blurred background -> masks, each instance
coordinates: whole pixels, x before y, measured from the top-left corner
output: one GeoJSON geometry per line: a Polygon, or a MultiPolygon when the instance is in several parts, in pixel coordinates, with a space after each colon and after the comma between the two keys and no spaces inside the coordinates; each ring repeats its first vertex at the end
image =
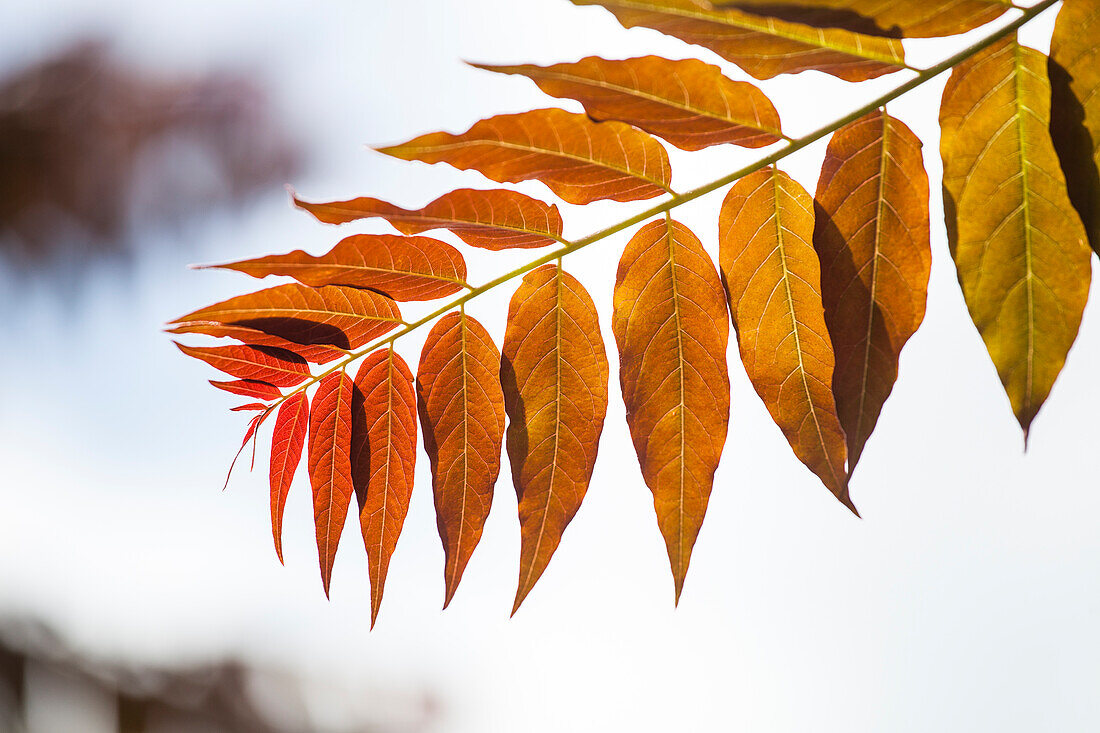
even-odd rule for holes
{"type": "MultiPolygon", "coordinates": [[[[699,56],[741,80],[749,77],[712,54],[649,31],[622,29],[607,12],[556,0],[391,3],[204,0],[153,5],[129,0],[18,0],[0,5],[0,512],[0,732],[39,733],[137,731],[599,731],[732,730],[762,733],[1100,730],[1100,455],[1097,438],[1100,301],[1094,297],[1065,370],[1033,428],[1028,454],[1000,384],[962,302],[943,229],[936,116],[944,76],[890,106],[923,140],[932,193],[933,266],[927,319],[902,356],[900,378],[851,485],[864,520],[853,518],[796,459],[745,377],[733,344],[729,355],[733,392],[729,440],[679,608],[674,609],[667,560],[625,426],[610,332],[611,284],[627,232],[569,257],[565,266],[587,285],[599,305],[613,373],[609,412],[590,493],[543,579],[510,621],[520,547],[514,490],[502,477],[485,533],[451,607],[442,614],[442,559],[424,458],[376,630],[369,632],[369,587],[359,528],[348,523],[327,602],[319,581],[308,483],[301,474],[286,508],[284,568],[271,547],[263,440],[254,474],[239,468],[225,493],[220,485],[249,417],[228,411],[234,399],[207,386],[212,370],[180,355],[161,329],[165,322],[202,305],[263,286],[240,274],[189,271],[186,265],[296,250],[324,252],[348,232],[388,231],[381,223],[326,228],[290,206],[284,184],[312,200],[369,195],[416,207],[457,186],[489,187],[478,174],[389,160],[367,148],[439,129],[459,132],[481,117],[545,106],[580,107],[541,96],[529,81],[473,70],[462,61],[550,63],[589,56],[699,56]]],[[[900,82],[900,75],[855,86],[812,72],[758,84],[777,104],[789,135],[806,133],[900,82]]],[[[674,186],[681,191],[751,161],[761,153],[725,147],[694,155],[673,151],[674,186]]],[[[647,206],[604,203],[563,208],[567,237],[579,237],[647,206]]],[[[718,194],[678,211],[716,257],[718,194]]],[[[474,283],[524,262],[530,255],[465,249],[474,283]]],[[[982,34],[906,44],[912,63],[928,66],[982,34]]],[[[469,308],[500,339],[511,287],[476,300],[469,308]]],[[[813,191],[825,148],[821,142],[787,159],[784,168],[813,191]]],[[[1024,42],[1046,51],[1054,17],[1049,11],[1021,34],[1024,42]]],[[[415,364],[426,331],[401,340],[399,350],[415,364]]],[[[532,182],[518,188],[546,199],[547,189],[532,182]]]]}

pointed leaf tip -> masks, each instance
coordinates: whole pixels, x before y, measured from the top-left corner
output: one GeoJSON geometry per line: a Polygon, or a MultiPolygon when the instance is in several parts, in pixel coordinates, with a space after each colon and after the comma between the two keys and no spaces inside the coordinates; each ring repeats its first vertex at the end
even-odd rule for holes
{"type": "Polygon", "coordinates": [[[358,499],[361,531],[367,555],[371,595],[372,628],[380,608],[391,557],[401,534],[414,484],[417,439],[416,398],[412,373],[405,361],[390,347],[374,351],[364,359],[355,378],[355,390],[352,400],[351,468],[355,493],[358,499]]]}
{"type": "Polygon", "coordinates": [[[343,372],[334,372],[320,381],[310,410],[308,460],[308,471],[313,491],[316,534],[321,575],[327,598],[333,564],[353,490],[350,461],[352,380],[343,372]]]}
{"type": "Polygon", "coordinates": [[[630,431],[646,485],[651,489],[659,528],[664,538],[678,598],[688,568],[692,549],[702,525],[727,432],[729,413],[729,379],[725,355],[729,332],[729,321],[720,276],[698,238],[681,223],[665,218],[651,222],[636,233],[627,246],[618,266],[614,294],[613,331],[620,355],[620,383],[630,431]]]}
{"type": "Polygon", "coordinates": [[[847,496],[846,438],[837,414],[833,392],[834,352],[825,321],[820,289],[821,277],[818,256],[812,245],[815,224],[813,199],[798,183],[776,168],[765,168],[743,178],[733,186],[722,205],[719,226],[720,260],[742,360],[750,381],[797,456],[841,502],[847,496]]]}
{"type": "Polygon", "coordinates": [[[418,408],[423,429],[425,450],[430,460],[438,529],[445,553],[445,608],[450,603],[465,568],[481,536],[493,497],[493,490],[499,471],[505,419],[504,399],[500,382],[500,354],[485,327],[461,311],[443,316],[429,332],[422,351],[417,379],[418,408]]]}
{"type": "Polygon", "coordinates": [[[1050,133],[1051,88],[1047,75],[1047,57],[1009,37],[956,66],[947,83],[940,108],[941,148],[949,242],[965,301],[994,364],[1015,415],[1025,433],[1049,395],[1076,338],[1088,297],[1091,278],[1091,254],[1082,220],[1073,207],[1050,133]]]}
{"type": "Polygon", "coordinates": [[[842,128],[831,138],[817,188],[813,244],[821,263],[821,290],[825,320],[836,357],[832,383],[837,411],[848,445],[848,476],[853,473],[896,380],[901,350],[924,320],[931,260],[929,212],[929,186],[919,139],[904,124],[878,109],[842,128]]]}
{"type": "Polygon", "coordinates": [[[607,405],[609,369],[595,304],[580,282],[554,264],[547,264],[527,274],[510,301],[500,374],[508,417],[507,448],[517,495],[521,537],[520,567],[513,614],[543,574],[560,542],[564,531],[576,514],[587,491],[595,463],[607,405]]]}
{"type": "Polygon", "coordinates": [[[283,564],[282,534],[283,515],[288,494],[303,451],[309,418],[309,404],[307,394],[303,391],[291,396],[280,406],[273,431],[269,473],[272,532],[275,547],[279,561],[283,564]]]}

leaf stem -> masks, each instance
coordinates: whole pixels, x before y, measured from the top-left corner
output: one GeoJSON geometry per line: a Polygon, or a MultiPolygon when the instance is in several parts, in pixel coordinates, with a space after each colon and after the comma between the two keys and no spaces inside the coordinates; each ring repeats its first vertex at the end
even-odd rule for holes
{"type": "Polygon", "coordinates": [[[346,368],[348,364],[387,344],[392,346],[396,340],[458,307],[464,307],[466,302],[508,281],[606,238],[660,214],[668,214],[671,210],[726,186],[751,173],[771,165],[812,144],[922,85],[1005,38],[1061,0],[1043,0],[1029,8],[1019,8],[1021,15],[1001,28],[935,65],[919,71],[914,77],[879,96],[852,112],[796,139],[786,139],[784,145],[761,159],[701,186],[679,194],[672,194],[668,199],[617,223],[573,241],[559,240],[562,246],[490,281],[469,290],[426,316],[405,324],[393,333],[349,354],[327,370],[311,378],[272,404],[273,408],[291,396],[308,388],[330,373],[346,368]]]}

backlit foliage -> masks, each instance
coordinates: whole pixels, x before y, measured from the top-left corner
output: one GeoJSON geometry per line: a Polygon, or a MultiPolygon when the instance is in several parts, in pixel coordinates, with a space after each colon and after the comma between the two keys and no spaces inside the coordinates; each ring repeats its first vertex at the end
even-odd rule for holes
{"type": "Polygon", "coordinates": [[[1093,0],[1063,0],[1049,58],[1016,42],[1015,31],[1058,0],[1019,10],[1000,0],[571,0],[607,10],[627,28],[643,26],[707,48],[760,79],[814,69],[854,83],[908,69],[901,38],[953,35],[998,22],[969,48],[909,77],[865,107],[796,140],[783,133],[779,112],[761,90],[697,59],[588,59],[553,65],[478,66],[491,71],[528,77],[550,96],[579,101],[587,115],[551,108],[485,118],[461,134],[427,133],[380,151],[404,160],[451,164],[505,184],[535,179],[568,204],[661,199],[647,210],[582,239],[566,240],[559,207],[514,191],[458,189],[414,210],[369,197],[297,205],[328,224],[381,217],[401,233],[345,237],[319,257],[299,251],[220,265],[259,278],[281,275],[296,280],[194,311],[171,324],[171,333],[231,339],[239,344],[179,347],[235,379],[212,384],[251,401],[247,444],[274,413],[270,476],[273,537],[280,560],[283,507],[304,451],[312,486],[321,574],[326,593],[346,514],[357,507],[368,559],[373,625],[390,561],[408,510],[419,441],[430,464],[438,527],[445,555],[444,605],[451,602],[489,514],[506,443],[519,512],[520,564],[514,612],[543,574],[589,487],[608,403],[610,378],[603,325],[585,285],[562,268],[565,256],[637,225],[622,255],[614,283],[611,331],[618,353],[620,390],[643,481],[650,489],[679,599],[731,419],[728,338],[735,336],[748,378],[800,461],[853,513],[850,480],[897,377],[900,352],[924,318],[931,260],[928,181],[920,139],[884,104],[950,70],[940,114],[947,234],[963,293],[1025,435],[1058,376],[1079,328],[1091,276],[1089,239],[1097,247],[1100,131],[1100,14],[1093,0]],[[666,143],[692,152],[723,144],[772,149],[757,163],[689,192],[675,193],[666,143]],[[447,229],[467,245],[492,250],[553,247],[510,273],[473,287],[460,248],[425,235],[447,229]],[[520,276],[501,343],[464,310],[466,301],[520,276]],[[716,215],[719,240],[705,243],[671,215],[673,208],[729,186],[716,215]],[[778,166],[786,156],[832,134],[814,196],[778,166]],[[402,335],[430,326],[415,374],[397,351],[402,335]],[[438,309],[409,321],[400,308],[449,297],[438,309]]]}

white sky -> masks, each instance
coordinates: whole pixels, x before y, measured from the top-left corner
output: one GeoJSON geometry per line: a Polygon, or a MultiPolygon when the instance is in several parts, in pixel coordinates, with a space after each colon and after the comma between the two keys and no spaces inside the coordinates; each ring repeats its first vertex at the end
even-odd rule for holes
{"type": "MultiPolygon", "coordinates": [[[[486,531],[451,607],[442,615],[442,561],[424,455],[404,535],[395,554],[379,624],[370,634],[366,561],[356,523],[349,523],[335,567],[331,603],[320,589],[307,480],[300,474],[285,513],[286,569],[278,565],[270,540],[265,452],[222,493],[221,478],[248,418],[226,412],[233,400],[204,384],[213,371],[178,354],[160,325],[198,306],[261,286],[243,275],[185,270],[185,264],[297,249],[325,251],[345,232],[386,230],[379,224],[337,231],[292,210],[280,189],[251,209],[210,218],[181,232],[151,234],[131,277],[95,272],[74,306],[0,276],[5,317],[0,375],[0,611],[37,613],[98,653],[193,659],[232,650],[339,682],[351,696],[330,693],[337,712],[364,691],[435,689],[444,698],[443,732],[741,730],[755,733],[1100,730],[1100,472],[1095,425],[1099,413],[1100,315],[1092,305],[1062,376],[1033,427],[1029,454],[959,292],[943,229],[936,115],[945,76],[889,107],[922,138],[932,187],[933,268],[927,320],[903,353],[900,378],[852,483],[864,521],[855,520],[794,457],[747,380],[731,342],[732,408],[729,439],[679,609],[673,609],[669,565],[625,425],[610,329],[610,290],[625,233],[568,258],[565,265],[594,293],[612,361],[611,401],[593,484],[547,573],[511,622],[519,544],[515,495],[504,469],[486,531]]],[[[438,129],[461,131],[480,117],[544,106],[573,106],[540,95],[530,82],[468,69],[460,60],[546,63],[596,54],[718,57],[649,31],[623,29],[604,11],[555,0],[441,2],[191,0],[185,3],[18,0],[0,5],[0,67],[29,59],[90,30],[107,34],[127,57],[158,69],[200,71],[231,65],[258,71],[309,148],[311,173],[293,184],[307,198],[371,195],[416,206],[453,187],[490,185],[476,174],[389,160],[364,148],[438,129]]],[[[899,81],[889,78],[857,86],[810,72],[761,83],[795,136],[841,115],[899,81]]],[[[673,156],[676,189],[717,177],[760,154],[733,148],[673,156]]],[[[569,236],[580,236],[649,205],[562,206],[569,236]]],[[[716,257],[718,193],[677,212],[716,257]]],[[[486,280],[530,255],[466,250],[473,281],[486,280]]],[[[500,341],[510,288],[502,288],[469,307],[500,341]]],[[[824,149],[821,143],[789,159],[783,167],[813,191],[824,149]]],[[[929,65],[966,42],[961,38],[911,44],[913,63],[929,65]]],[[[1022,35],[1043,50],[1054,18],[1049,12],[1022,35]]],[[[414,365],[425,333],[416,333],[399,347],[414,365]]],[[[545,199],[541,184],[519,187],[545,199]]]]}

